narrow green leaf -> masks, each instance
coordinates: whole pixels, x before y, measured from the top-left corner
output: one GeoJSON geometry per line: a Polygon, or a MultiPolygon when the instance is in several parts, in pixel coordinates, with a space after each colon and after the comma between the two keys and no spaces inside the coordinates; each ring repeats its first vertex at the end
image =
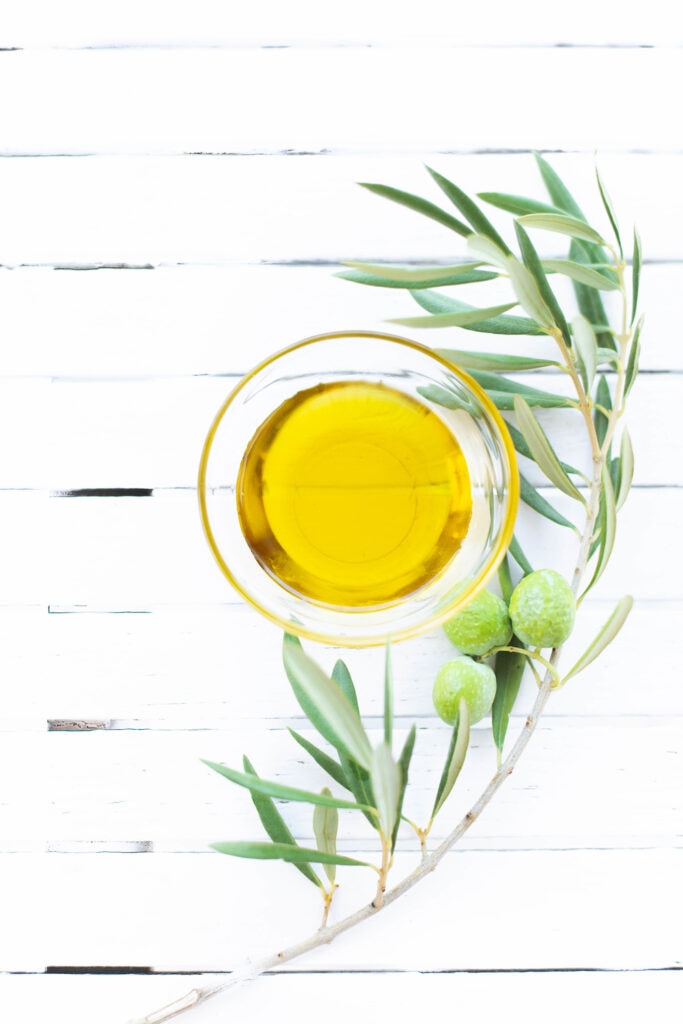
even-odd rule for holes
{"type": "MultiPolygon", "coordinates": [[[[297,844],[289,828],[277,809],[273,801],[270,797],[252,790],[250,795],[265,831],[273,842],[296,846],[297,844]]],[[[301,873],[310,881],[317,886],[321,886],[320,880],[312,869],[306,864],[296,865],[301,873]]],[[[243,758],[244,772],[258,778],[259,777],[246,755],[243,758]]]]}
{"type": "Polygon", "coordinates": [[[642,316],[636,325],[632,339],[625,372],[625,385],[624,398],[628,396],[635,382],[638,373],[640,354],[640,337],[644,318],[642,316]]]}
{"type": "Polygon", "coordinates": [[[371,783],[379,818],[380,831],[385,838],[390,838],[393,834],[397,818],[399,797],[401,786],[401,778],[399,766],[394,760],[390,748],[385,742],[373,748],[370,771],[371,783]]]}
{"type": "Polygon", "coordinates": [[[465,237],[472,233],[468,226],[433,203],[423,198],[396,188],[375,183],[359,182],[361,186],[371,192],[406,207],[427,217],[454,231],[460,236],[465,237]]]}
{"type": "Polygon", "coordinates": [[[522,372],[550,366],[559,367],[560,365],[556,360],[540,357],[530,357],[510,355],[503,353],[489,353],[452,349],[435,349],[436,353],[453,364],[467,370],[472,369],[506,372],[522,372]]]}
{"type": "Polygon", "coordinates": [[[563,213],[560,208],[544,203],[532,198],[511,194],[492,192],[478,193],[478,198],[498,208],[517,216],[533,213],[563,213]]]}
{"type": "Polygon", "coordinates": [[[617,510],[622,508],[628,496],[632,483],[634,471],[634,454],[631,439],[628,430],[624,428],[621,435],[620,452],[620,478],[615,497],[617,510]]]}
{"type": "Polygon", "coordinates": [[[607,432],[609,421],[608,416],[601,409],[612,410],[612,401],[608,383],[604,374],[599,376],[596,394],[596,403],[603,408],[596,408],[593,416],[598,443],[602,447],[607,432]]]}
{"type": "Polygon", "coordinates": [[[452,791],[465,760],[469,743],[470,727],[470,719],[468,705],[462,697],[459,702],[459,711],[455,722],[447,756],[439,783],[430,820],[434,819],[446,801],[452,791]]]}
{"type": "Polygon", "coordinates": [[[571,341],[568,328],[564,314],[548,281],[539,256],[527,233],[518,221],[515,221],[515,229],[525,267],[533,277],[542,300],[549,311],[552,318],[552,323],[559,328],[567,346],[571,346],[571,341]]]}
{"type": "Polygon", "coordinates": [[[559,259],[543,259],[541,263],[544,270],[548,273],[556,273],[564,275],[583,284],[599,290],[619,290],[619,284],[593,268],[571,260],[559,259]]]}
{"type": "Polygon", "coordinates": [[[348,782],[340,764],[331,757],[293,729],[289,728],[289,733],[294,739],[332,779],[344,788],[349,789],[348,782]]]}
{"type": "Polygon", "coordinates": [[[405,742],[398,760],[398,765],[400,773],[400,787],[395,826],[393,831],[391,848],[392,852],[395,848],[403,805],[409,777],[409,768],[413,753],[416,737],[416,726],[413,724],[405,742]]]}
{"type": "Polygon", "coordinates": [[[357,803],[332,797],[326,797],[320,794],[298,789],[281,784],[262,779],[249,773],[244,773],[231,769],[224,765],[202,759],[202,763],[229,780],[254,792],[279,799],[357,810],[361,809],[372,810],[367,806],[363,807],[357,803]]]}
{"type": "Polygon", "coordinates": [[[612,613],[601,629],[573,667],[564,677],[563,682],[576,675],[584,669],[601,654],[614,639],[623,626],[633,606],[633,599],[630,595],[620,599],[612,613]]]}
{"type": "Polygon", "coordinates": [[[335,276],[358,283],[375,286],[413,289],[482,282],[494,279],[499,276],[495,271],[478,269],[481,264],[478,262],[464,263],[452,266],[433,266],[412,268],[408,267],[350,261],[344,261],[352,270],[338,272],[335,276]]]}
{"type": "Polygon", "coordinates": [[[527,443],[534,459],[541,470],[546,476],[557,488],[568,496],[583,503],[583,497],[562,468],[549,440],[529,406],[521,395],[516,395],[514,406],[517,424],[527,443]]]}
{"type": "MultiPolygon", "coordinates": [[[[602,365],[606,363],[615,366],[619,358],[619,353],[612,349],[597,348],[597,359],[598,365],[602,365]]],[[[595,332],[595,326],[591,325],[592,328],[595,332]]]]}
{"type": "Polygon", "coordinates": [[[371,752],[370,743],[358,715],[337,683],[326,675],[318,665],[304,652],[298,639],[286,633],[283,644],[283,659],[285,670],[295,695],[306,715],[322,736],[338,750],[345,753],[365,768],[369,768],[371,752]]]}
{"type": "Polygon", "coordinates": [[[534,571],[532,566],[522,549],[515,535],[512,540],[509,546],[509,552],[522,570],[524,575],[528,575],[534,571]]]}
{"type": "MultiPolygon", "coordinates": [[[[529,405],[544,408],[561,408],[574,407],[572,402],[559,396],[539,392],[535,395],[531,394],[524,394],[529,405]]],[[[502,411],[510,411],[514,409],[514,393],[508,390],[502,391],[495,389],[487,389],[487,394],[496,407],[502,411]]],[[[474,375],[474,371],[470,371],[470,375],[474,375]]]]}
{"type": "Polygon", "coordinates": [[[502,597],[506,604],[509,604],[514,587],[511,576],[508,554],[506,553],[498,568],[497,574],[502,597]]]}
{"type": "MultiPolygon", "coordinates": [[[[506,420],[506,426],[513,442],[514,447],[518,453],[533,460],[531,452],[522,434],[512,423],[506,420]]],[[[566,473],[582,476],[584,475],[576,468],[565,462],[561,461],[560,464],[566,473]]]]}
{"type": "Polygon", "coordinates": [[[391,319],[387,322],[418,328],[430,328],[459,326],[464,327],[484,322],[493,319],[515,306],[517,301],[496,306],[462,312],[427,316],[428,317],[408,317],[391,319]]]}
{"type": "Polygon", "coordinates": [[[555,206],[577,218],[583,219],[583,215],[578,205],[571,194],[550,164],[536,151],[534,154],[538,167],[551,199],[555,206]]]}
{"type": "Polygon", "coordinates": [[[359,706],[356,690],[349,670],[345,663],[339,658],[332,669],[332,678],[340,688],[349,703],[357,715],[360,715],[359,706]]]}
{"type": "Polygon", "coordinates": [[[289,846],[284,844],[251,842],[247,841],[236,841],[214,843],[210,844],[211,848],[220,853],[243,858],[270,860],[281,860],[293,863],[309,863],[332,864],[344,866],[360,866],[374,868],[372,864],[344,856],[296,846],[289,846]]]}
{"type": "MultiPolygon", "coordinates": [[[[603,348],[615,351],[617,347],[614,339],[605,308],[598,290],[577,281],[572,281],[573,286],[579,310],[594,327],[597,333],[599,346],[603,348]]],[[[581,243],[574,239],[570,242],[569,257],[576,262],[597,262],[602,258],[603,250],[597,246],[591,246],[586,243],[581,243]]]]}
{"type": "Polygon", "coordinates": [[[592,578],[581,596],[582,600],[598,581],[607,566],[614,546],[617,520],[615,498],[611,479],[608,468],[603,465],[601,498],[603,502],[603,518],[599,540],[598,555],[592,578]]]}
{"type": "Polygon", "coordinates": [[[391,662],[391,649],[388,641],[385,650],[384,693],[383,721],[384,727],[384,741],[387,746],[391,750],[393,728],[393,682],[391,662]]]}
{"type": "MultiPolygon", "coordinates": [[[[467,329],[484,333],[514,335],[539,335],[543,332],[536,322],[528,318],[511,315],[502,315],[476,323],[460,324],[467,329]]],[[[463,313],[476,311],[476,307],[447,295],[426,289],[418,291],[411,290],[411,295],[418,305],[429,312],[437,315],[455,313],[463,313]]]]}
{"type": "Polygon", "coordinates": [[[623,258],[623,249],[616,216],[612,202],[604,186],[601,176],[596,166],[596,178],[602,202],[613,230],[620,254],[623,258]]]}
{"type": "Polygon", "coordinates": [[[642,250],[640,237],[636,229],[634,229],[633,253],[632,262],[632,296],[631,301],[632,305],[631,326],[635,320],[637,313],[639,293],[640,276],[642,261],[642,250]]]}
{"type": "Polygon", "coordinates": [[[505,253],[509,254],[510,250],[502,238],[474,201],[465,194],[459,187],[439,173],[428,166],[428,171],[437,184],[471,225],[474,231],[490,239],[505,253]]]}
{"type": "MultiPolygon", "coordinates": [[[[575,530],[576,526],[567,519],[549,502],[544,498],[522,474],[520,474],[520,496],[522,501],[536,512],[559,525],[575,530]]],[[[511,546],[510,550],[514,558],[515,557],[511,546]]]]}
{"type": "Polygon", "coordinates": [[[379,827],[379,823],[375,805],[375,801],[371,786],[369,772],[344,755],[340,755],[343,770],[347,781],[347,785],[358,802],[367,821],[376,831],[379,827]]]}
{"type": "MultiPolygon", "coordinates": [[[[336,808],[315,806],[313,817],[313,827],[318,850],[323,853],[335,857],[337,852],[336,844],[339,816],[336,808]]],[[[324,866],[325,872],[330,882],[334,884],[336,876],[336,861],[329,862],[325,861],[324,866]]],[[[332,795],[328,789],[323,789],[322,794],[327,795],[332,795]]]]}
{"type": "Polygon", "coordinates": [[[508,253],[500,247],[488,236],[481,234],[473,233],[467,237],[467,247],[471,254],[494,267],[505,270],[508,253]]]}
{"type": "Polygon", "coordinates": [[[470,375],[488,392],[506,392],[512,395],[520,394],[529,405],[537,405],[545,407],[574,408],[576,404],[567,397],[537,389],[497,374],[484,371],[471,370],[470,375]]]}
{"type": "Polygon", "coordinates": [[[416,386],[416,392],[429,401],[448,409],[462,409],[468,412],[474,412],[473,404],[468,400],[466,396],[461,396],[454,392],[435,385],[416,386]]]}
{"type": "Polygon", "coordinates": [[[528,227],[561,234],[594,243],[603,246],[605,242],[601,235],[583,220],[566,214],[533,213],[522,215],[517,221],[528,227]]]}
{"type": "Polygon", "coordinates": [[[589,394],[594,380],[597,369],[598,352],[597,339],[591,325],[581,314],[577,314],[571,321],[572,326],[573,346],[574,353],[586,393],[589,394]]]}
{"type": "MultiPolygon", "coordinates": [[[[500,763],[511,712],[518,694],[526,664],[526,658],[523,654],[507,651],[499,651],[495,657],[494,669],[496,677],[496,691],[492,708],[492,729],[494,741],[499,755],[500,763]]],[[[520,640],[513,635],[509,646],[524,647],[520,640]]]]}
{"type": "Polygon", "coordinates": [[[521,306],[546,332],[550,332],[556,325],[553,313],[541,294],[537,282],[529,269],[515,257],[511,255],[506,262],[506,266],[513,288],[521,306]]]}
{"type": "MultiPolygon", "coordinates": [[[[534,153],[535,158],[552,203],[573,217],[585,221],[585,217],[574,198],[550,164],[540,154],[534,153]]],[[[574,281],[574,288],[580,311],[591,324],[607,324],[607,316],[599,294],[595,289],[574,281]]],[[[605,261],[605,252],[601,246],[572,239],[569,250],[569,258],[578,262],[601,263],[605,261]]],[[[614,340],[609,332],[599,332],[598,340],[600,347],[616,349],[614,340]]]]}

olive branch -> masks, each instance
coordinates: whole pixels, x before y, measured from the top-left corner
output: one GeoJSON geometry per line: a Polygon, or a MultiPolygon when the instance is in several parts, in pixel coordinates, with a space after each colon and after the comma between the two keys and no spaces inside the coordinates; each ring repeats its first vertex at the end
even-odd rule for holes
{"type": "MultiPolygon", "coordinates": [[[[406,289],[428,315],[392,321],[416,328],[455,327],[497,335],[546,335],[555,342],[556,355],[538,358],[504,353],[440,348],[440,354],[470,372],[500,410],[515,417],[508,427],[518,454],[534,462],[554,488],[575,502],[583,522],[577,527],[522,475],[521,498],[534,512],[578,536],[578,549],[570,586],[578,607],[603,574],[613,551],[618,513],[627,497],[633,477],[633,448],[621,418],[638,371],[642,318],[637,320],[642,247],[634,231],[630,276],[615,211],[597,171],[597,184],[609,227],[609,239],[591,225],[558,175],[539,154],[535,157],[551,203],[504,193],[483,193],[477,198],[512,215],[519,255],[515,254],[477,204],[451,181],[427,168],[460,217],[422,197],[384,185],[364,183],[366,189],[430,218],[465,239],[472,259],[447,266],[406,266],[353,262],[339,276],[368,286],[406,289]],[[535,413],[536,408],[561,409],[581,417],[591,450],[591,472],[587,475],[560,459],[535,413]],[[509,302],[478,308],[435,289],[505,279],[513,291],[509,302]],[[550,367],[571,379],[572,398],[522,384],[511,376],[550,367]],[[567,258],[541,259],[530,238],[536,229],[570,238],[567,258]],[[577,309],[568,321],[550,284],[551,277],[567,277],[573,284],[577,309]],[[613,291],[620,301],[616,327],[611,325],[601,293],[613,291]],[[525,315],[509,314],[518,305],[525,315]]],[[[319,794],[262,779],[246,755],[240,771],[209,761],[206,765],[248,791],[270,842],[218,842],[213,849],[233,856],[287,861],[320,890],[323,904],[322,925],[306,939],[237,970],[220,985],[199,988],[130,1024],[160,1024],[214,996],[330,942],[391,904],[427,876],[473,824],[512,772],[528,743],[551,694],[595,660],[620,631],[632,606],[631,596],[620,599],[601,629],[569,671],[560,671],[561,644],[544,654],[516,638],[484,655],[495,662],[496,690],[491,720],[498,761],[496,771],[474,804],[435,849],[428,851],[427,841],[432,825],[454,788],[466,756],[469,739],[468,705],[461,699],[429,821],[420,827],[402,815],[416,735],[414,724],[397,757],[393,750],[393,688],[389,648],[385,656],[383,738],[374,748],[362,722],[353,680],[343,660],[336,663],[330,676],[305,653],[296,637],[286,635],[283,644],[284,669],[297,701],[328,750],[290,729],[293,739],[347,796],[337,798],[326,785],[319,794]],[[336,867],[366,867],[377,876],[373,899],[348,916],[330,925],[328,918],[337,883],[336,867]],[[339,811],[364,815],[377,834],[381,852],[379,865],[338,854],[336,847],[339,811]],[[413,828],[423,855],[417,867],[390,889],[387,882],[401,824],[413,828]],[[312,806],[316,848],[303,848],[294,838],[275,802],[301,801],[312,806]],[[538,683],[535,701],[514,744],[503,759],[508,722],[528,665],[538,683]]],[[[531,574],[533,566],[515,537],[499,569],[500,590],[508,604],[514,591],[513,573],[531,574]]],[[[456,396],[441,388],[423,396],[438,404],[451,406],[456,396]]]]}

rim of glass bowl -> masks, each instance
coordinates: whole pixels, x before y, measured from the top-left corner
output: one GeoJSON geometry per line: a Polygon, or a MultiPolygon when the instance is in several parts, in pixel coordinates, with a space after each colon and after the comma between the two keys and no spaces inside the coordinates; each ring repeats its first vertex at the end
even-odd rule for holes
{"type": "MultiPolygon", "coordinates": [[[[198,481],[198,492],[201,521],[208,544],[223,574],[243,599],[263,616],[284,630],[306,639],[351,648],[365,648],[415,637],[434,629],[451,617],[486,586],[502,560],[512,539],[519,500],[519,473],[513,444],[505,421],[483,388],[466,372],[421,343],[393,334],[368,330],[341,330],[311,336],[277,351],[259,363],[241,379],[225,400],[215,416],[205,440],[201,454],[198,481]],[[476,577],[458,588],[451,602],[439,605],[423,619],[407,626],[403,625],[394,631],[386,629],[374,635],[356,636],[323,631],[283,617],[263,604],[241,584],[228,565],[214,536],[207,504],[207,469],[214,440],[227,411],[239,398],[242,391],[261,373],[293,352],[317,343],[352,337],[385,341],[405,347],[427,356],[461,379],[467,388],[474,394],[497,429],[506,461],[504,471],[507,478],[507,506],[504,520],[497,538],[476,577]]],[[[254,565],[262,570],[255,558],[254,565]]]]}

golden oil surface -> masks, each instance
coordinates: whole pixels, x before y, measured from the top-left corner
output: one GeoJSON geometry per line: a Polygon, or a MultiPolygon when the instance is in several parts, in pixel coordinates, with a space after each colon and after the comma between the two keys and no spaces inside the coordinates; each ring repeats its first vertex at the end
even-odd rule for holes
{"type": "Polygon", "coordinates": [[[423,403],[395,389],[378,383],[354,381],[320,385],[300,392],[277,408],[254,435],[242,460],[237,487],[238,512],[243,533],[258,562],[285,588],[312,601],[344,608],[384,605],[416,591],[440,573],[461,544],[471,519],[472,499],[469,473],[461,448],[444,422],[423,403]]]}

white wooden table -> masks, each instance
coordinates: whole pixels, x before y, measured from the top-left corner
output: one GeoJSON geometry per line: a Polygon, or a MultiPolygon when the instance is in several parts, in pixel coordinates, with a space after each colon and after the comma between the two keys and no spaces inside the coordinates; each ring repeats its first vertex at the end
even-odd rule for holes
{"type": "MultiPolygon", "coordinates": [[[[213,414],[235,380],[263,356],[312,333],[349,327],[386,329],[385,318],[416,312],[408,296],[352,285],[333,277],[342,259],[446,261],[462,255],[448,231],[357,189],[357,180],[379,181],[433,196],[422,163],[435,166],[467,189],[542,193],[530,149],[544,150],[592,215],[600,216],[592,182],[594,149],[624,222],[638,221],[646,256],[642,290],[647,319],[642,366],[629,417],[637,455],[636,485],[621,518],[614,562],[584,609],[569,647],[579,652],[625,591],[637,597],[628,627],[604,656],[553,700],[525,758],[496,801],[432,877],[368,924],[279,973],[271,974],[195,1011],[196,1023],[256,1019],[275,1006],[280,1020],[413,1019],[432,1011],[485,1020],[573,1021],[607,1011],[611,1020],[679,1021],[682,996],[681,672],[683,467],[680,440],[683,139],[676,106],[681,96],[681,28],[665,4],[487,4],[348,2],[335,9],[303,0],[242,5],[214,2],[37,3],[6,0],[0,21],[0,307],[2,311],[0,612],[3,700],[0,710],[0,1017],[15,1024],[121,1024],[316,928],[319,897],[289,866],[229,860],[207,849],[211,840],[255,838],[261,833],[248,797],[202,767],[202,757],[237,765],[246,751],[262,773],[318,787],[285,730],[303,723],[280,666],[280,633],[239,602],[222,579],[201,536],[194,487],[199,450],[213,414]]],[[[427,808],[449,735],[431,709],[431,678],[453,649],[438,632],[395,648],[398,725],[418,724],[414,808],[427,808]]],[[[494,770],[496,757],[486,723],[477,729],[458,793],[437,832],[442,836],[494,770]]],[[[526,514],[520,528],[539,564],[569,565],[572,545],[555,527],[526,514]]],[[[379,726],[382,653],[350,653],[369,726],[379,726]]],[[[367,877],[345,872],[331,920],[370,899],[367,877]]],[[[339,846],[352,854],[373,850],[371,835],[344,822],[339,846]]],[[[309,813],[295,808],[288,819],[297,837],[311,841],[309,813]]],[[[398,844],[396,877],[417,861],[408,836],[398,844]]],[[[519,730],[534,695],[527,684],[511,729],[519,730]]],[[[474,347],[454,330],[436,343],[474,347]]],[[[309,647],[329,669],[338,651],[309,647]]]]}

